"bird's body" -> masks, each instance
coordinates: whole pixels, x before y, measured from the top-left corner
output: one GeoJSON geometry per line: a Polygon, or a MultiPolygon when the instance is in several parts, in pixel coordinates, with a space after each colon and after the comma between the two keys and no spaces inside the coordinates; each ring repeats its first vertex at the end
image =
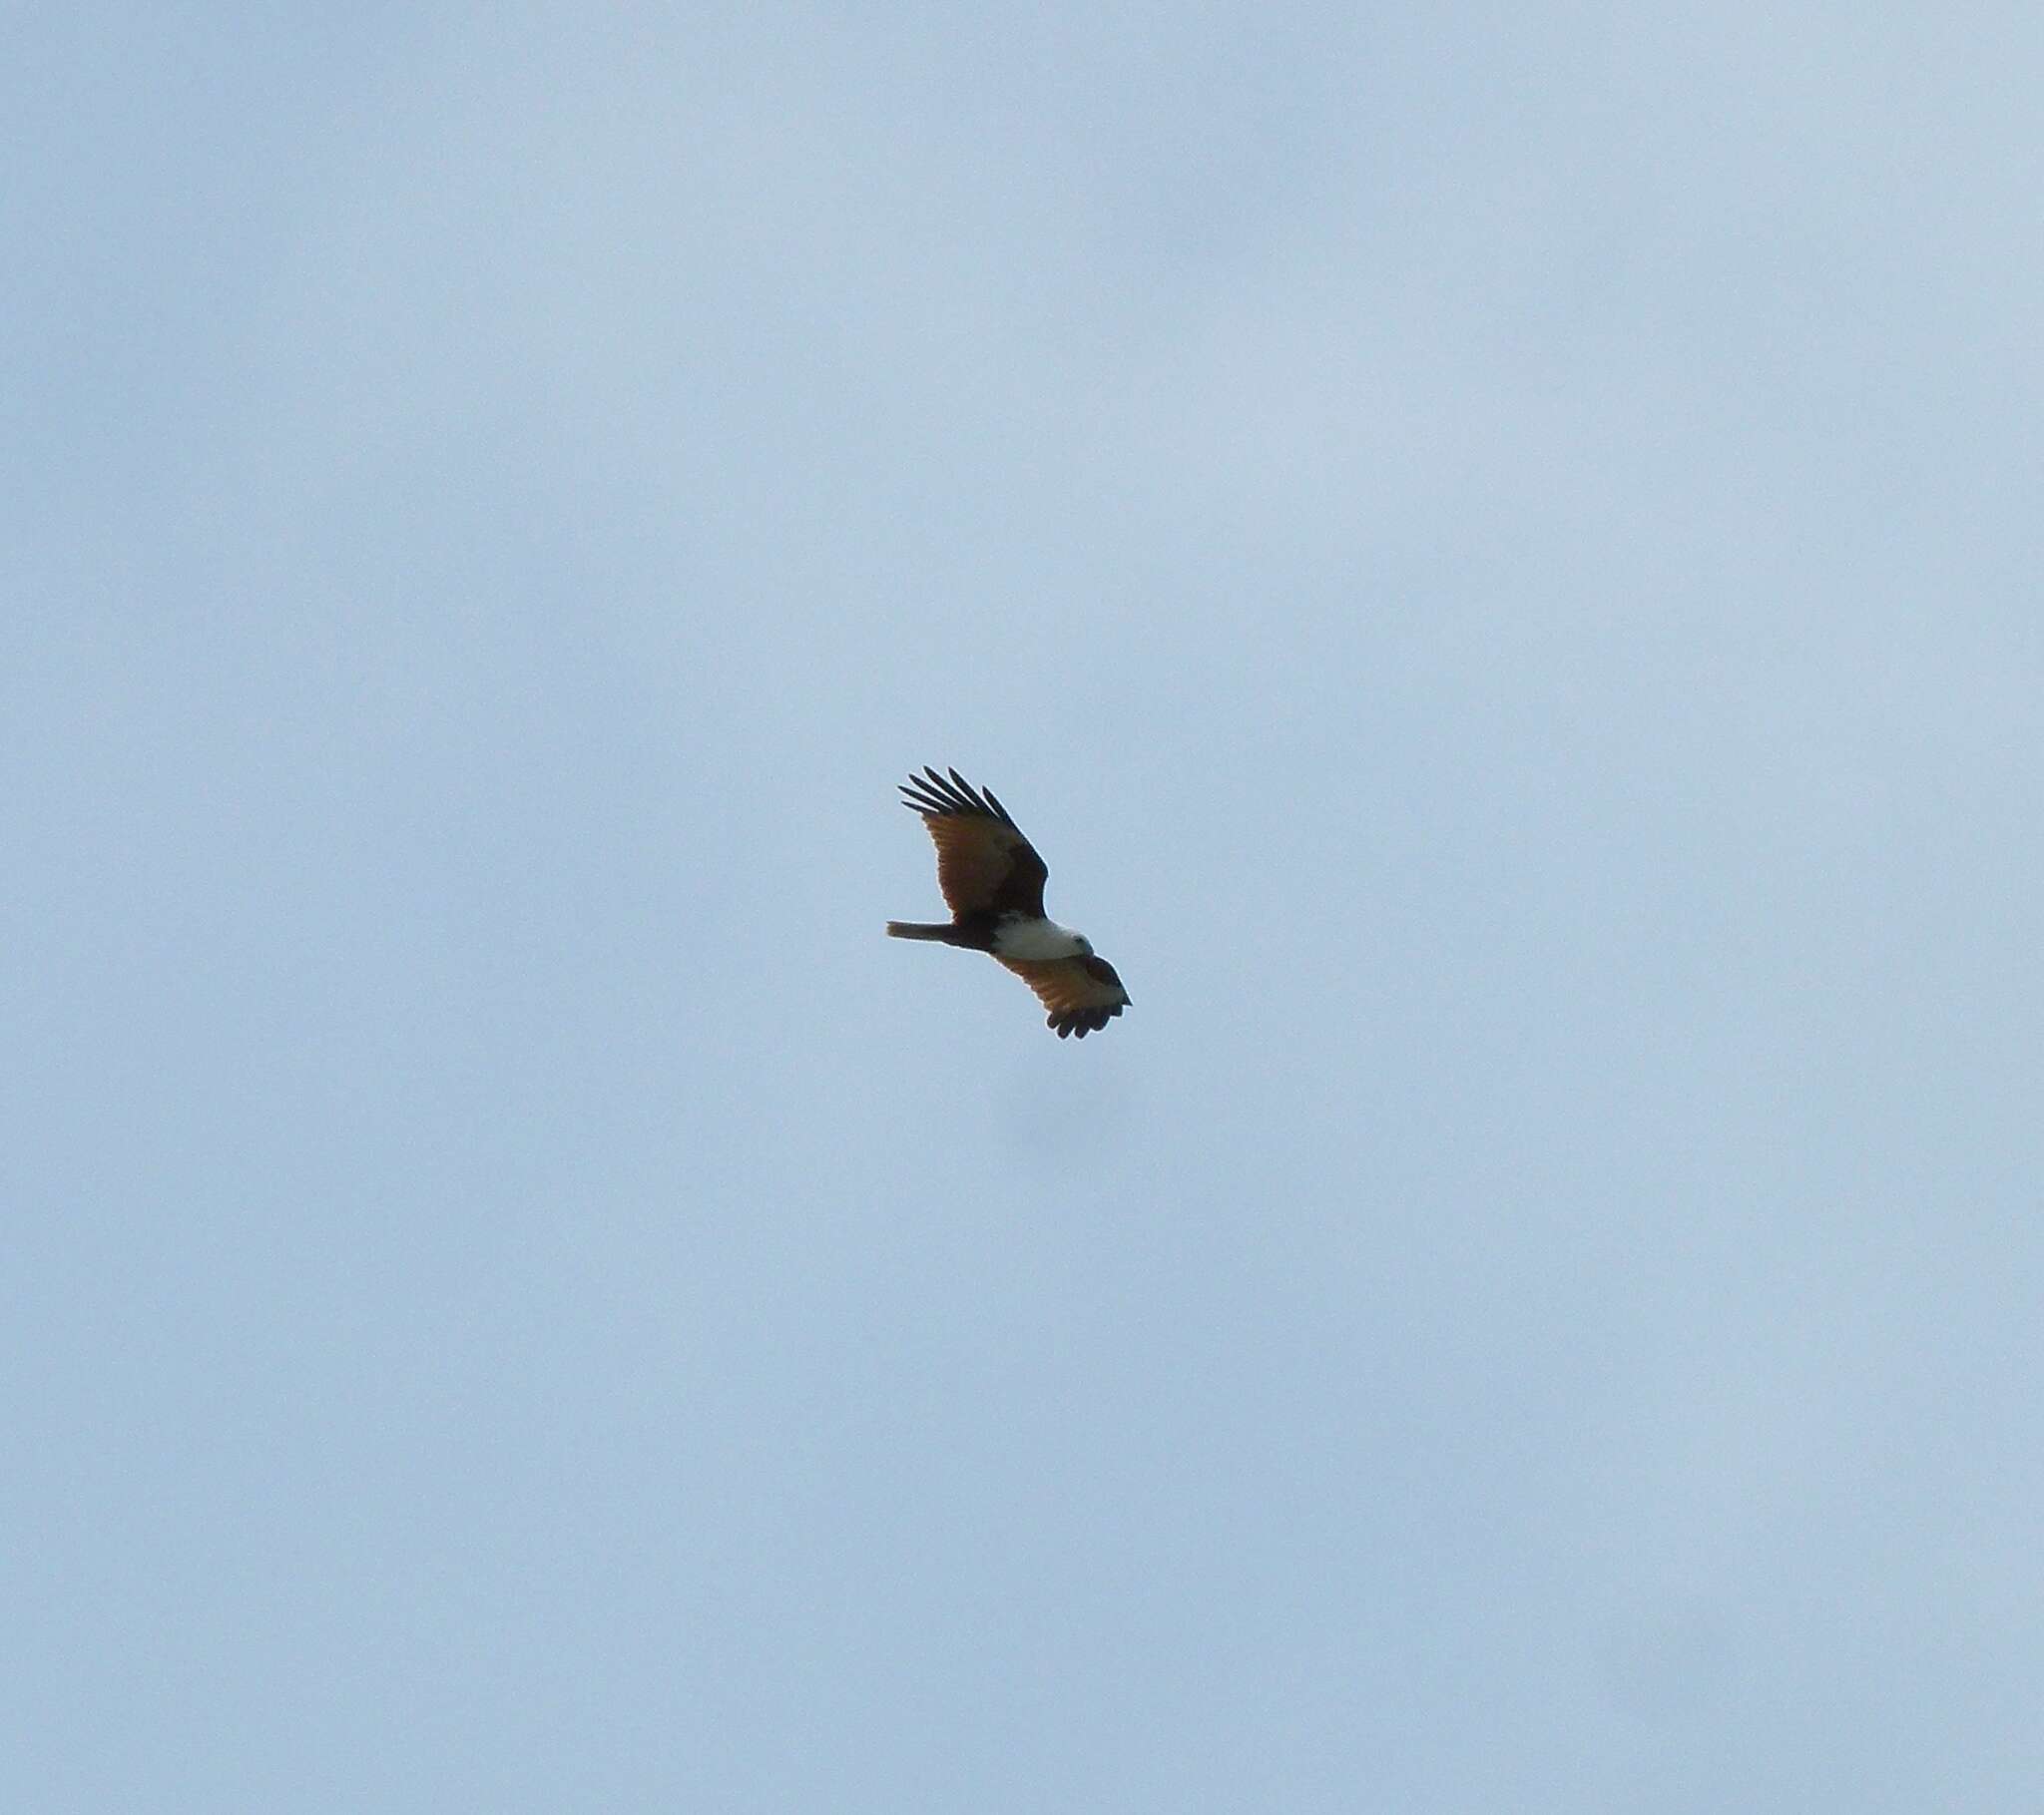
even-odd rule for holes
{"type": "Polygon", "coordinates": [[[1082,937],[1044,917],[1031,918],[1013,911],[1003,914],[980,912],[949,923],[926,924],[889,922],[886,929],[892,937],[933,941],[990,953],[1001,960],[1048,961],[1085,956],[1091,949],[1082,937]]]}
{"type": "Polygon", "coordinates": [[[937,848],[940,887],[954,918],[949,923],[887,923],[890,937],[938,942],[989,953],[1028,984],[1048,1011],[1047,1024],[1063,1038],[1101,1030],[1131,1002],[1113,966],[1095,955],[1087,938],[1047,918],[1041,898],[1048,869],[995,796],[966,783],[954,768],[947,778],[928,768],[901,788],[906,804],[921,815],[937,848]]]}

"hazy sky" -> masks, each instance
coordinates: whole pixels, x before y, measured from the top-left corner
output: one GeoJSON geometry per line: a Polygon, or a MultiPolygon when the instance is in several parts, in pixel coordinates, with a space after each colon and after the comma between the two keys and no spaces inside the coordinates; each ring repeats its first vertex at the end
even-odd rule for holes
{"type": "Polygon", "coordinates": [[[481,5],[21,6],[4,24],[0,392],[0,1181],[6,1200],[0,1803],[48,1811],[2024,1811],[2044,1793],[2044,615],[2037,582],[2044,508],[2044,25],[2034,7],[1117,6],[1030,9],[481,5]],[[994,785],[1047,855],[1051,906],[1121,968],[1137,1006],[1081,1046],[984,958],[880,937],[938,906],[928,843],[892,788],[924,761],[994,785]]]}

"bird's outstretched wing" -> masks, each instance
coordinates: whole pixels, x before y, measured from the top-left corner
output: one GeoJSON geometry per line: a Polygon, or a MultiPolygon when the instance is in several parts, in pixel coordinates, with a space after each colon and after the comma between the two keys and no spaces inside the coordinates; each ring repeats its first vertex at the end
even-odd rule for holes
{"type": "Polygon", "coordinates": [[[1104,1029],[1110,1019],[1120,1016],[1131,1001],[1113,966],[1099,957],[1082,956],[1046,961],[999,958],[999,962],[1029,985],[1048,1012],[1046,1024],[1064,1038],[1104,1029]]]}
{"type": "Polygon", "coordinates": [[[929,766],[901,787],[904,803],[920,814],[937,848],[939,887],[955,918],[988,910],[1041,917],[1047,868],[991,790],[975,790],[952,768],[947,779],[929,766]]]}

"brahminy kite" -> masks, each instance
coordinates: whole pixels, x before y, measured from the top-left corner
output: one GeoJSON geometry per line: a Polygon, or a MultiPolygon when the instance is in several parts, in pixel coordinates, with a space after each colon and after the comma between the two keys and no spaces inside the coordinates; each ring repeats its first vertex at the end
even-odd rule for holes
{"type": "Polygon", "coordinates": [[[949,924],[886,923],[891,937],[939,942],[988,953],[1026,982],[1048,1011],[1047,1024],[1061,1039],[1102,1029],[1131,1002],[1113,966],[1096,956],[1088,939],[1046,918],[1042,901],[1048,868],[991,790],[973,788],[952,768],[947,779],[929,767],[900,787],[906,805],[921,815],[937,849],[939,887],[954,917],[949,924]]]}

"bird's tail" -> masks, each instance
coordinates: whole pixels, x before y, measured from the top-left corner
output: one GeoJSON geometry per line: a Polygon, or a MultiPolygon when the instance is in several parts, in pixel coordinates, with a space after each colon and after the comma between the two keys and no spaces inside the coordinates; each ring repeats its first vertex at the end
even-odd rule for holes
{"type": "Polygon", "coordinates": [[[904,939],[954,943],[956,930],[953,924],[930,924],[889,921],[885,924],[888,936],[904,939]]]}

